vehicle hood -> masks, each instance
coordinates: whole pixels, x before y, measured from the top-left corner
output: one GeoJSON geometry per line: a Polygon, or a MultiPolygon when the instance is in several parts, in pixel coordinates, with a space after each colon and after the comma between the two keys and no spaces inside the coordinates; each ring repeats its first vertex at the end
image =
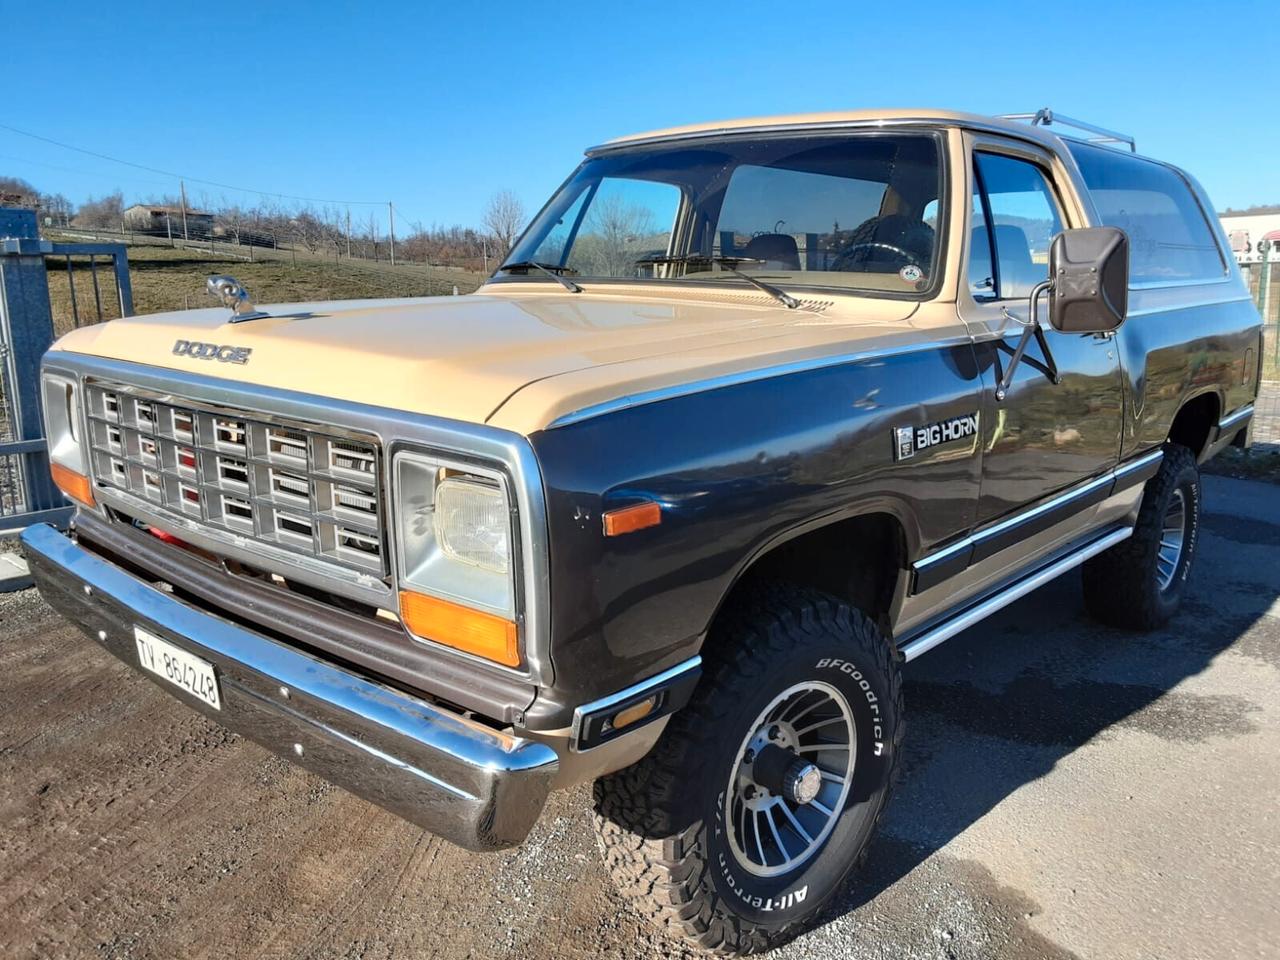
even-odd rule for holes
{"type": "Polygon", "coordinates": [[[855,310],[825,301],[807,301],[801,309],[790,311],[769,297],[698,291],[686,297],[644,295],[643,288],[600,294],[550,293],[529,287],[519,292],[485,292],[459,297],[325,302],[260,306],[268,318],[232,323],[226,308],[187,310],[115,320],[74,331],[58,341],[58,349],[477,423],[492,423],[527,434],[580,407],[644,389],[832,351],[851,340],[898,339],[915,303],[867,299],[855,310]],[[245,364],[203,359],[175,352],[179,340],[248,349],[245,364]],[[512,400],[533,385],[540,385],[509,416],[501,416],[512,400]]]}

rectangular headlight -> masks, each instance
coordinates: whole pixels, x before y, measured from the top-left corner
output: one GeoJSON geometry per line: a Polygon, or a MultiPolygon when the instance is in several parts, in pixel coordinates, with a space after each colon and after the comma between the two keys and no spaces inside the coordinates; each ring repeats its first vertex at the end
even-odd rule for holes
{"type": "Polygon", "coordinates": [[[510,567],[510,516],[503,490],[478,478],[447,477],[438,483],[435,493],[434,525],[437,541],[445,555],[460,563],[468,564],[499,574],[508,574],[510,567]]]}
{"type": "Polygon", "coordinates": [[[393,496],[402,620],[413,635],[515,667],[520,661],[513,642],[517,632],[513,557],[515,548],[512,500],[505,475],[498,471],[415,451],[400,451],[393,459],[393,496]],[[445,601],[449,606],[404,601],[410,593],[445,601]]]}

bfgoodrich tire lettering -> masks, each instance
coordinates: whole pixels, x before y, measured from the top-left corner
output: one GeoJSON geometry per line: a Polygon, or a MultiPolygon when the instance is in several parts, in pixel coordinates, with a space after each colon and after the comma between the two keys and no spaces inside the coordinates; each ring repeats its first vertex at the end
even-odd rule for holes
{"type": "MultiPolygon", "coordinates": [[[[767,950],[798,932],[841,885],[861,859],[890,796],[903,729],[900,677],[892,650],[866,616],[830,597],[813,591],[778,590],[723,617],[704,651],[704,674],[689,706],[674,717],[658,745],[641,763],[595,783],[596,827],[604,859],[623,896],[641,913],[671,934],[728,955],[767,950]],[[772,876],[748,869],[731,842],[732,774],[763,710],[790,689],[834,690],[851,713],[856,758],[847,789],[825,793],[844,797],[828,835],[800,865],[772,876]]],[[[772,866],[781,861],[766,848],[765,859],[772,866]]],[[[795,743],[808,744],[806,732],[795,743]]]]}
{"type": "Polygon", "coordinates": [[[1133,536],[1083,564],[1084,603],[1092,616],[1102,622],[1129,629],[1152,630],[1166,623],[1179,607],[1197,546],[1200,520],[1201,496],[1200,474],[1193,453],[1183,446],[1168,444],[1158,473],[1147,484],[1133,536]],[[1183,524],[1175,560],[1169,561],[1169,518],[1177,514],[1180,508],[1183,524]]]}

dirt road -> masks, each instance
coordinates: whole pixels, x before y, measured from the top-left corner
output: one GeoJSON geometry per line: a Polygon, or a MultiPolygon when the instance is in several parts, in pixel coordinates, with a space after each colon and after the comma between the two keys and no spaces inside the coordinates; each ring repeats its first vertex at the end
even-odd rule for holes
{"type": "MultiPolygon", "coordinates": [[[[1280,805],[1280,487],[1209,477],[1204,535],[1190,603],[1172,628],[1150,636],[1126,636],[1083,618],[1077,578],[1067,577],[922,659],[908,669],[909,748],[900,792],[867,867],[818,930],[776,954],[788,958],[1253,958],[1280,955],[1280,805]]],[[[226,733],[84,640],[28,591],[0,599],[0,958],[498,958],[683,956],[626,912],[597,863],[586,791],[555,796],[528,843],[516,851],[486,857],[464,853],[226,733]]]]}

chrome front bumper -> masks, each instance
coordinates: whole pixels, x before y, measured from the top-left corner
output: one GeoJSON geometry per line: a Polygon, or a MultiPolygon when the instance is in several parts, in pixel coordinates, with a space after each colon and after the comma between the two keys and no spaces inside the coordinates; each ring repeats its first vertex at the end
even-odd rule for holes
{"type": "Polygon", "coordinates": [[[197,610],[86,550],[45,524],[29,528],[21,537],[35,582],[48,603],[123,661],[139,670],[133,632],[135,623],[214,665],[221,691],[222,710],[215,710],[146,672],[162,688],[223,725],[343,787],[460,846],[479,851],[506,848],[522,842],[542,810],[559,765],[556,753],[547,745],[513,737],[426,702],[366,680],[223,619],[197,610]]]}

